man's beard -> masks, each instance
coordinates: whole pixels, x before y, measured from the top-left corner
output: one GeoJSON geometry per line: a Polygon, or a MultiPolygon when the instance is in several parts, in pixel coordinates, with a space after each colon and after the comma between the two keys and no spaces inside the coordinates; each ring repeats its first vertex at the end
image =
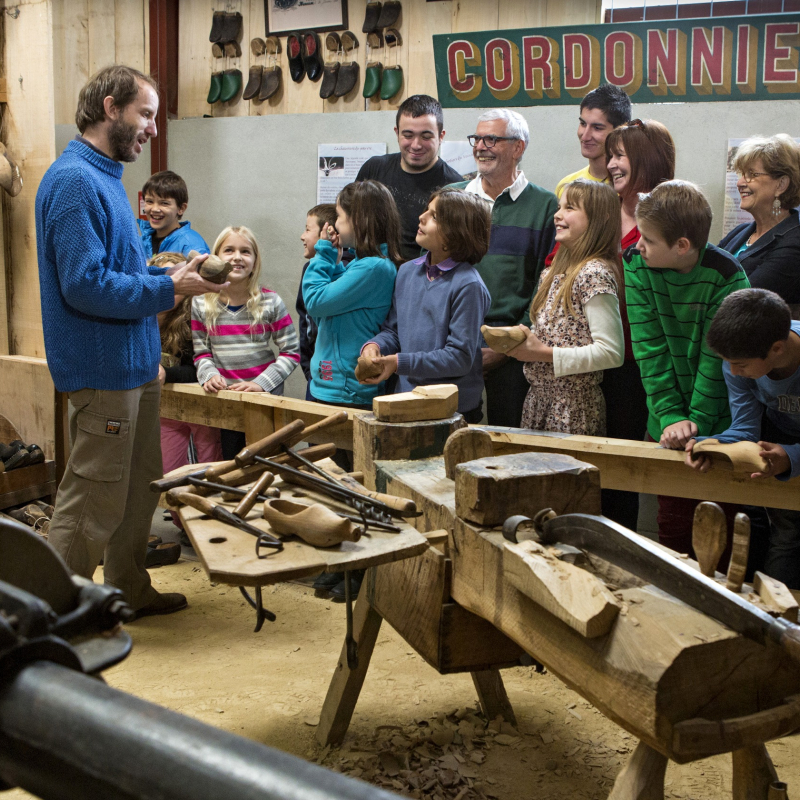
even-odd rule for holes
{"type": "Polygon", "coordinates": [[[133,150],[138,136],[137,127],[126,123],[123,120],[119,119],[113,121],[108,136],[112,159],[116,161],[127,162],[135,162],[139,155],[133,150]]]}

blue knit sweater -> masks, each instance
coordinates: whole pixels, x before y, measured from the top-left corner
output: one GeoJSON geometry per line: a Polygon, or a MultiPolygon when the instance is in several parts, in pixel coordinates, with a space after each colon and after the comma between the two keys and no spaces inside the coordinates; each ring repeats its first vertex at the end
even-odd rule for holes
{"type": "MultiPolygon", "coordinates": [[[[158,252],[178,252],[185,256],[193,249],[201,254],[210,253],[210,249],[201,235],[192,229],[190,221],[180,221],[178,228],[162,239],[158,252]]],[[[148,220],[137,220],[138,225],[141,232],[141,241],[145,257],[149,260],[154,256],[154,246],[156,242],[156,233],[148,220]]]]}
{"type": "Polygon", "coordinates": [[[173,282],[162,270],[147,267],[133,213],[121,181],[123,165],[73,139],[43,177],[36,198],[36,229],[43,325],[47,360],[57,390],[70,392],[85,388],[124,390],[144,384],[157,376],[161,348],[156,313],[171,308],[174,302],[173,282]]]}

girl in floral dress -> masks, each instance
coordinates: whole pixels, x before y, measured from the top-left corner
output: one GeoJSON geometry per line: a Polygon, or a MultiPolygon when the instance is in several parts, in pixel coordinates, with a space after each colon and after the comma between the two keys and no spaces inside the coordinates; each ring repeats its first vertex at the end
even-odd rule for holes
{"type": "Polygon", "coordinates": [[[563,192],[554,220],[559,248],[551,265],[543,270],[530,310],[531,328],[520,326],[526,333],[526,340],[507,354],[525,362],[524,371],[530,386],[523,409],[522,428],[595,436],[605,434],[605,405],[600,386],[604,369],[621,366],[624,356],[623,332],[619,309],[618,289],[621,285],[619,259],[620,217],[618,196],[609,185],[581,179],[569,184],[563,192]]]}

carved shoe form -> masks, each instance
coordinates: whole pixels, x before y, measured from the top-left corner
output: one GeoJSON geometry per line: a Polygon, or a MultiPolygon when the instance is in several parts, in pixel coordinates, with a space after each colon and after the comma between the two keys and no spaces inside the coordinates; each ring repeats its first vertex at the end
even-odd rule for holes
{"type": "MultiPolygon", "coordinates": [[[[231,264],[212,254],[202,263],[198,269],[200,275],[211,283],[220,284],[224,283],[232,268],[231,264]]],[[[191,250],[187,256],[187,260],[191,260],[199,255],[198,251],[191,250]]]]}
{"type": "Polygon", "coordinates": [[[8,153],[4,145],[0,142],[0,185],[10,196],[15,197],[22,190],[23,182],[19,168],[11,158],[8,153]]]}
{"type": "Polygon", "coordinates": [[[325,44],[326,48],[329,52],[336,53],[338,52],[342,44],[339,34],[335,32],[330,32],[326,35],[325,44]]]}
{"type": "Polygon", "coordinates": [[[225,57],[224,45],[220,42],[216,42],[212,44],[212,56],[215,58],[221,58],[225,57]]]}
{"type": "Polygon", "coordinates": [[[391,27],[395,25],[400,16],[402,9],[401,3],[397,0],[386,0],[383,4],[376,26],[379,30],[391,27]]]}
{"type": "Polygon", "coordinates": [[[214,11],[212,21],[212,26],[209,37],[209,41],[213,43],[220,41],[223,30],[223,24],[225,17],[225,11],[214,11]]]}
{"type": "Polygon", "coordinates": [[[322,99],[326,99],[332,96],[336,87],[340,66],[339,62],[331,62],[324,65],[323,77],[320,88],[319,94],[322,99]]]}
{"type": "Polygon", "coordinates": [[[359,75],[359,64],[352,60],[351,62],[342,64],[339,69],[334,94],[337,97],[343,97],[352,91],[357,86],[359,75]]]}
{"type": "Polygon", "coordinates": [[[322,77],[324,66],[320,52],[320,41],[318,35],[313,31],[303,31],[301,43],[302,45],[302,55],[305,71],[310,80],[317,81],[322,77]]]}
{"type": "Polygon", "coordinates": [[[242,21],[243,23],[242,14],[238,12],[230,12],[225,14],[221,36],[221,41],[226,42],[241,41],[243,29],[242,21]]]}
{"type": "Polygon", "coordinates": [[[382,75],[380,96],[382,100],[388,100],[395,96],[402,89],[403,81],[403,71],[401,66],[397,65],[392,67],[385,68],[382,75]]]}
{"type": "Polygon", "coordinates": [[[252,100],[260,91],[264,68],[262,65],[250,66],[248,81],[243,93],[243,100],[252,100]]]}
{"type": "Polygon", "coordinates": [[[241,90],[242,86],[243,78],[241,70],[237,69],[230,69],[224,71],[222,75],[222,85],[220,99],[223,103],[234,99],[241,90]]]}
{"type": "Polygon", "coordinates": [[[222,87],[222,72],[217,72],[212,74],[209,92],[207,98],[207,104],[213,104],[219,101],[222,87]]]}
{"type": "Polygon", "coordinates": [[[263,101],[272,97],[278,90],[281,84],[282,76],[282,72],[281,67],[276,65],[272,67],[266,67],[263,72],[261,86],[258,97],[259,101],[263,101]]]}
{"type": "Polygon", "coordinates": [[[280,40],[277,36],[269,36],[264,42],[265,51],[267,55],[272,56],[278,55],[282,52],[280,40]]]}
{"type": "Polygon", "coordinates": [[[305,74],[305,69],[302,54],[301,38],[299,33],[293,32],[288,35],[287,40],[287,52],[291,79],[295,82],[301,82],[305,74]]]}
{"type": "Polygon", "coordinates": [[[266,45],[264,40],[259,37],[251,39],[250,46],[251,52],[253,56],[257,58],[263,55],[266,51],[266,45]]]}
{"type": "Polygon", "coordinates": [[[383,70],[383,65],[379,62],[373,62],[367,65],[365,72],[365,80],[362,92],[363,97],[367,98],[371,98],[380,90],[383,70]]]}
{"type": "Polygon", "coordinates": [[[340,544],[344,541],[358,541],[362,534],[362,529],[349,520],[341,517],[324,505],[316,504],[310,506],[285,499],[273,499],[264,502],[263,516],[274,533],[280,535],[295,535],[314,546],[321,547],[330,547],[340,544]]]}
{"type": "Polygon", "coordinates": [[[240,57],[242,53],[240,45],[237,41],[231,41],[225,43],[224,48],[224,53],[226,57],[232,58],[236,58],[240,57]]]}
{"type": "Polygon", "coordinates": [[[517,326],[501,327],[492,327],[484,325],[481,328],[481,332],[489,348],[496,352],[503,354],[516,347],[526,340],[525,332],[517,326]]]}
{"type": "Polygon", "coordinates": [[[362,28],[362,32],[366,34],[378,30],[378,21],[380,17],[382,9],[382,3],[373,1],[367,3],[365,18],[362,28]]]}

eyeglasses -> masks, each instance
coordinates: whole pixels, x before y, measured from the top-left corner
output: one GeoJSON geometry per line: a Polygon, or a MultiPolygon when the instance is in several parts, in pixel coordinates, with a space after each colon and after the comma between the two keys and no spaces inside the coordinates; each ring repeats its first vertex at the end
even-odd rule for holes
{"type": "Polygon", "coordinates": [[[768,176],[771,174],[766,172],[746,171],[743,172],[737,171],[737,176],[744,179],[746,183],[750,184],[756,177],[761,176],[768,176]]]}
{"type": "Polygon", "coordinates": [[[466,138],[470,144],[474,149],[482,141],[486,148],[490,149],[494,147],[498,141],[516,141],[519,137],[508,137],[489,135],[483,136],[471,135],[466,138]]]}

